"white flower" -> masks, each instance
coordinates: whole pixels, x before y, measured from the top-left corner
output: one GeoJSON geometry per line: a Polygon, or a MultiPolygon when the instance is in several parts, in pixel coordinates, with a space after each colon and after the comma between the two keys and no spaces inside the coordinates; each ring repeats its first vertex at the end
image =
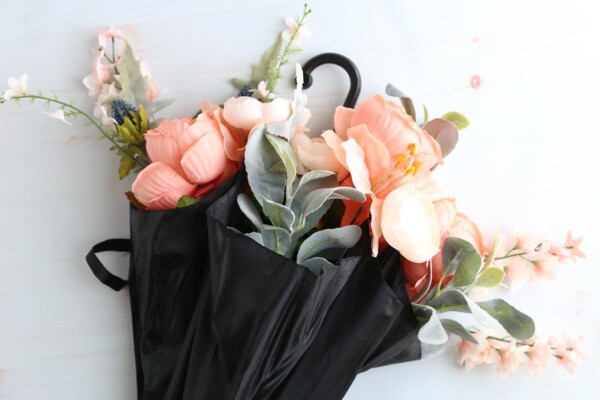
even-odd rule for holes
{"type": "Polygon", "coordinates": [[[267,83],[264,81],[262,81],[258,84],[257,89],[253,89],[252,91],[256,96],[253,97],[257,97],[260,99],[268,98],[268,97],[270,93],[268,89],[267,91],[267,83]]]}
{"type": "Polygon", "coordinates": [[[13,77],[8,78],[8,83],[9,89],[4,92],[3,96],[6,101],[14,97],[18,97],[24,95],[27,89],[27,83],[28,75],[23,73],[18,80],[13,77]]]}
{"type": "Polygon", "coordinates": [[[310,31],[304,26],[298,26],[298,21],[291,17],[287,17],[285,21],[286,23],[287,29],[282,32],[282,38],[286,43],[293,39],[296,40],[307,38],[306,39],[310,37],[310,31]]]}
{"type": "Polygon", "coordinates": [[[41,112],[44,114],[49,116],[49,117],[57,119],[63,122],[68,125],[72,125],[70,122],[65,119],[65,114],[63,109],[59,109],[52,113],[48,112],[41,112]]]}

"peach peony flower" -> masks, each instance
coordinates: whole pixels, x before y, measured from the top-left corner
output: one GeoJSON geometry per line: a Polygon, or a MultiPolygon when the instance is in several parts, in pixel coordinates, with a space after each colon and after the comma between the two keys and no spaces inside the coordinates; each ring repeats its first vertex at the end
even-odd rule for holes
{"type": "Polygon", "coordinates": [[[169,165],[161,162],[154,162],[139,173],[134,182],[132,187],[132,191],[137,199],[150,209],[155,210],[174,208],[181,197],[185,195],[191,195],[196,189],[196,185],[189,182],[169,165]]]}
{"type": "Polygon", "coordinates": [[[415,188],[404,187],[410,183],[414,183],[429,172],[436,165],[442,163],[441,151],[437,142],[417,125],[401,106],[378,95],[353,110],[342,107],[337,108],[334,120],[336,135],[324,135],[325,140],[343,166],[349,170],[356,188],[372,196],[371,210],[372,248],[374,257],[378,252],[379,239],[382,234],[388,243],[399,250],[406,257],[415,262],[421,262],[430,259],[438,250],[440,234],[435,207],[429,197],[415,188]],[[396,193],[392,198],[389,205],[385,206],[388,197],[392,192],[396,193]],[[400,217],[410,219],[410,223],[399,221],[400,217]]]}
{"type": "Polygon", "coordinates": [[[233,97],[225,101],[223,109],[223,117],[233,127],[249,131],[255,126],[262,123],[267,124],[272,122],[285,121],[291,114],[291,101],[284,99],[276,99],[267,103],[262,103],[257,98],[242,96],[240,97],[233,97]]]}
{"type": "Polygon", "coordinates": [[[203,114],[215,120],[219,125],[224,141],[224,147],[228,158],[233,161],[242,161],[244,154],[249,132],[234,127],[226,121],[223,114],[225,112],[219,106],[209,101],[205,101],[199,106],[203,114]]]}

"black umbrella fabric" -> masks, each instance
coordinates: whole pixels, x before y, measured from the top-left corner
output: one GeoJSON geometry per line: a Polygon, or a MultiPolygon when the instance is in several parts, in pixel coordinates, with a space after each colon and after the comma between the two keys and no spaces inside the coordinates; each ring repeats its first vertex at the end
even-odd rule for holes
{"type": "Polygon", "coordinates": [[[189,207],[155,211],[142,211],[131,207],[130,212],[131,239],[111,239],[93,247],[86,259],[94,274],[104,283],[115,290],[119,290],[128,283],[130,291],[138,394],[138,399],[164,399],[177,361],[181,354],[185,337],[200,296],[206,290],[209,265],[208,236],[206,210],[244,174],[240,171],[208,197],[189,207]],[[109,272],[102,264],[96,254],[104,251],[131,251],[129,275],[127,282],[109,272]]]}

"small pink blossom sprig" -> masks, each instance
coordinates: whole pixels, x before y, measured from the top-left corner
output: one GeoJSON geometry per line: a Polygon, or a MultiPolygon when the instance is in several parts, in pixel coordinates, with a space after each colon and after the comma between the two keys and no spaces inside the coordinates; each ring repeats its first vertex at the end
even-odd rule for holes
{"type": "Polygon", "coordinates": [[[465,366],[467,370],[471,369],[476,366],[487,364],[497,364],[497,370],[500,375],[505,376],[514,374],[520,367],[524,367],[530,375],[535,375],[549,366],[549,362],[553,357],[558,365],[564,367],[571,375],[577,366],[577,361],[585,357],[579,347],[584,337],[572,338],[563,333],[561,339],[550,337],[546,338],[535,335],[530,339],[523,341],[519,341],[509,336],[498,337],[487,331],[478,331],[471,334],[477,339],[478,345],[463,339],[459,342],[458,347],[457,364],[465,366]]]}
{"type": "Polygon", "coordinates": [[[519,233],[513,246],[509,250],[504,236],[499,236],[496,241],[495,249],[485,256],[487,264],[504,269],[506,277],[511,285],[519,286],[530,281],[537,281],[545,279],[555,279],[557,266],[564,262],[576,263],[578,259],[585,259],[586,257],[580,247],[583,238],[573,236],[569,230],[563,243],[550,240],[536,240],[532,234],[528,232],[519,233]]]}

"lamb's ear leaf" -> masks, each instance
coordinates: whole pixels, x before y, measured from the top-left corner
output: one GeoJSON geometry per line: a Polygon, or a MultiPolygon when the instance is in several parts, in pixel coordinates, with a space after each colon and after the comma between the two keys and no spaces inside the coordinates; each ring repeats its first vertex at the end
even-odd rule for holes
{"type": "Polygon", "coordinates": [[[254,240],[259,244],[262,246],[264,246],[262,235],[258,232],[251,232],[244,235],[254,240]]]}
{"type": "Polygon", "coordinates": [[[415,315],[421,326],[418,333],[418,338],[421,343],[432,345],[440,345],[446,343],[449,339],[449,337],[434,309],[428,306],[413,304],[413,308],[415,312],[415,315]]]}
{"type": "Polygon", "coordinates": [[[307,238],[302,244],[299,249],[297,259],[297,263],[301,264],[305,261],[324,251],[334,249],[339,250],[337,255],[334,255],[334,258],[339,258],[349,248],[355,245],[360,238],[362,232],[359,226],[353,225],[332,229],[326,229],[317,231],[307,238]]]}
{"type": "Polygon", "coordinates": [[[330,262],[324,258],[317,257],[311,258],[306,260],[300,264],[307,268],[317,276],[321,275],[322,271],[327,268],[335,266],[330,262]]]}
{"type": "Polygon", "coordinates": [[[294,152],[288,141],[279,137],[273,135],[267,132],[265,136],[283,163],[286,175],[286,192],[288,196],[291,194],[292,189],[292,185],[296,178],[297,172],[296,157],[294,152]]]}
{"type": "Polygon", "coordinates": [[[286,229],[290,233],[292,232],[294,223],[296,218],[294,214],[291,209],[285,206],[278,203],[273,202],[267,199],[263,198],[262,201],[262,208],[265,215],[269,218],[271,222],[274,226],[286,229]]]}
{"type": "Polygon", "coordinates": [[[259,202],[264,198],[268,199],[273,202],[281,204],[285,196],[285,189],[287,180],[283,161],[278,154],[267,138],[264,125],[254,129],[247,142],[245,156],[245,164],[249,183],[252,191],[259,202]]]}
{"type": "Polygon", "coordinates": [[[262,219],[258,211],[249,196],[243,193],[240,193],[237,198],[237,202],[240,209],[244,214],[256,228],[259,232],[262,231],[263,225],[262,219]]]}
{"type": "Polygon", "coordinates": [[[289,254],[291,243],[291,236],[289,232],[282,228],[266,225],[264,225],[262,232],[261,231],[264,246],[277,253],[283,255],[288,256],[289,254]]]}

